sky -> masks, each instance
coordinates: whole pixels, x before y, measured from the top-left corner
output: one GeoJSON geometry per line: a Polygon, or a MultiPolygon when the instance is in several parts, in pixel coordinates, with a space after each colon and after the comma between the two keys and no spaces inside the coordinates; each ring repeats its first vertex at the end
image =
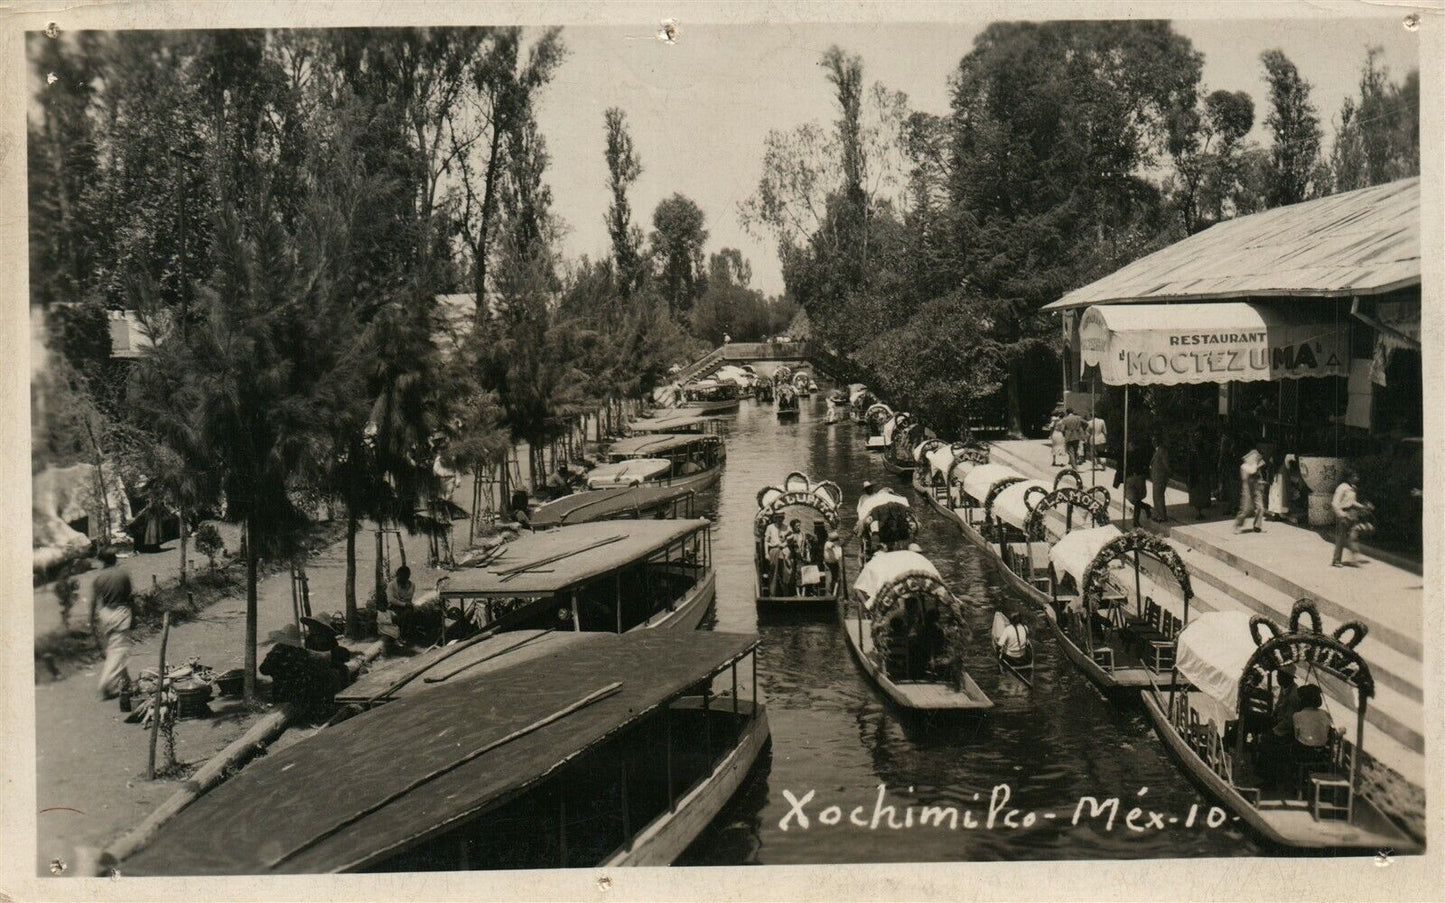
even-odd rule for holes
{"type": "MultiPolygon", "coordinates": [[[[736,208],[757,186],[765,137],[771,129],[788,130],[806,121],[830,122],[836,117],[830,88],[818,63],[833,43],[863,58],[866,79],[906,93],[913,109],[942,114],[949,111],[947,79],[986,22],[949,24],[856,24],[690,25],[683,19],[675,45],[657,42],[650,22],[634,27],[575,26],[563,31],[570,54],[541,98],[537,115],[552,158],[548,176],[554,195],[554,209],[567,226],[561,251],[567,256],[607,257],[609,243],[604,221],[608,201],[603,112],[613,105],[623,108],[643,171],[630,196],[634,220],[648,232],[656,203],[676,192],[694,199],[705,213],[709,233],[708,252],[737,246],[752,263],[754,287],[778,294],[784,290],[773,239],[744,231],[736,208]]],[[[1208,89],[1246,90],[1257,104],[1254,139],[1267,146],[1267,87],[1258,55],[1269,48],[1281,47],[1313,87],[1311,98],[1320,112],[1327,151],[1344,96],[1354,96],[1367,46],[1378,45],[1395,81],[1418,64],[1418,38],[1394,15],[1369,19],[1183,20],[1173,24],[1204,56],[1203,84],[1208,89]]]]}

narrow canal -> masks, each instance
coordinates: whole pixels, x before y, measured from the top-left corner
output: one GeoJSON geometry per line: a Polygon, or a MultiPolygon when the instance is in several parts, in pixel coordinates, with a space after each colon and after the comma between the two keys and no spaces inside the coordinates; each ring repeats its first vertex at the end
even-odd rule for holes
{"type": "Polygon", "coordinates": [[[772,729],[772,751],[720,816],[678,863],[684,865],[828,863],[1070,858],[1074,859],[1256,855],[1259,848],[1231,822],[1208,828],[1209,803],[1175,768],[1141,712],[1108,703],[1066,659],[1041,622],[1036,626],[1037,664],[1032,690],[1012,676],[1000,676],[988,647],[992,611],[1027,609],[1027,604],[952,524],[885,470],[850,421],[825,424],[823,394],[803,401],[799,422],[779,424],[770,407],[746,399],[728,426],[728,461],[720,484],[705,494],[704,509],[715,522],[714,557],[718,571],[716,612],[705,627],[760,632],[759,681],[772,729]],[[974,633],[969,671],[996,705],[984,718],[971,720],[919,718],[887,704],[852,659],[829,606],[804,615],[759,613],[754,596],[751,529],[758,489],[779,484],[792,469],[838,482],[844,489],[843,530],[852,530],[854,505],[863,479],[896,486],[910,497],[921,524],[919,542],[957,594],[970,601],[974,633]],[[959,828],[922,826],[918,817],[924,805],[959,809],[959,828]],[[1084,797],[1119,800],[1111,831],[1106,812],[1094,818],[1087,802],[1076,825],[1075,811],[1084,797]],[[890,828],[886,807],[876,828],[850,824],[850,818],[873,822],[881,786],[901,828],[890,828]],[[802,809],[810,824],[803,827],[784,791],[801,801],[810,791],[816,794],[802,809]],[[1144,827],[1153,811],[1160,817],[1144,831],[1129,830],[1125,818],[1135,806],[1143,810],[1133,822],[1144,827]],[[987,828],[991,799],[996,800],[1006,784],[1010,799],[987,828]],[[841,823],[829,826],[827,806],[840,806],[841,823]]]}

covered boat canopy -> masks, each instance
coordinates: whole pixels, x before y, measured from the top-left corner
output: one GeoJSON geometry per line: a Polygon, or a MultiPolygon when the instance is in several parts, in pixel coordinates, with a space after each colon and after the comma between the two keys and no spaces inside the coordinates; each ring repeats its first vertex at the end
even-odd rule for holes
{"type": "Polygon", "coordinates": [[[942,578],[934,565],[924,556],[916,552],[901,550],[897,551],[884,551],[876,553],[861,570],[854,584],[854,589],[871,601],[886,584],[907,574],[921,572],[941,582],[942,578]]]}
{"type": "Polygon", "coordinates": [[[641,631],[624,635],[592,634],[547,656],[469,678],[460,678],[358,715],[253,763],[178,814],[149,846],[122,864],[126,875],[321,873],[358,870],[387,860],[539,784],[551,774],[748,654],[757,645],[757,635],[702,631],[641,631]]]}
{"type": "Polygon", "coordinates": [[[1049,549],[1050,562],[1058,573],[1072,576],[1077,587],[1082,590],[1085,573],[1101,549],[1106,545],[1123,534],[1118,528],[1111,524],[1107,526],[1073,530],[1061,538],[1049,549]]]}
{"type": "Polygon", "coordinates": [[[991,463],[975,466],[966,472],[963,479],[964,492],[977,502],[982,503],[993,486],[1001,480],[1022,477],[1017,471],[1005,465],[991,463]]]}
{"type": "Polygon", "coordinates": [[[697,413],[679,413],[661,417],[631,421],[628,426],[632,432],[651,434],[701,432],[706,428],[707,424],[721,420],[720,416],[697,413]]]}
{"type": "Polygon", "coordinates": [[[940,476],[946,478],[957,454],[954,448],[948,445],[941,445],[928,452],[925,456],[930,468],[930,476],[940,476]]]}
{"type": "Polygon", "coordinates": [[[1228,610],[1197,614],[1178,635],[1175,668],[1188,682],[1215,702],[1227,716],[1217,722],[1221,725],[1237,711],[1240,682],[1247,664],[1257,648],[1250,629],[1251,616],[1248,612],[1228,610]]]}
{"type": "Polygon", "coordinates": [[[540,506],[531,516],[531,527],[538,529],[610,519],[619,514],[636,513],[662,507],[694,494],[694,490],[684,487],[642,485],[621,489],[602,489],[576,493],[540,506]]]}
{"type": "Polygon", "coordinates": [[[668,519],[662,520],[608,521],[567,526],[545,532],[526,534],[501,547],[500,553],[483,566],[453,572],[441,588],[442,597],[504,596],[509,597],[533,597],[548,596],[575,585],[624,568],[655,553],[680,540],[709,526],[707,519],[668,519]]]}
{"type": "Polygon", "coordinates": [[[610,487],[623,487],[639,485],[650,480],[659,480],[670,474],[673,463],[665,459],[645,458],[632,458],[621,461],[599,465],[587,473],[587,485],[592,489],[600,489],[610,487]]]}
{"type": "Polygon", "coordinates": [[[858,523],[862,524],[877,507],[889,504],[898,504],[906,508],[911,507],[907,498],[887,487],[877,489],[871,494],[860,497],[856,507],[858,523]]]}
{"type": "Polygon", "coordinates": [[[848,385],[848,401],[850,405],[854,404],[865,395],[870,394],[866,385],[856,383],[848,385]]]}
{"type": "Polygon", "coordinates": [[[728,364],[721,367],[716,371],[715,377],[720,380],[731,380],[743,385],[752,378],[752,375],[737,365],[728,364]]]}
{"type": "Polygon", "coordinates": [[[755,516],[755,531],[758,536],[762,536],[772,515],[793,508],[805,508],[813,510],[831,531],[838,526],[838,510],[842,497],[841,488],[831,481],[812,482],[807,476],[796,472],[789,476],[782,487],[767,487],[759,492],[757,498],[759,509],[755,516]]]}
{"type": "Polygon", "coordinates": [[[658,456],[683,449],[692,444],[703,440],[698,435],[656,434],[619,439],[608,448],[607,454],[614,458],[641,458],[658,456]]]}
{"type": "Polygon", "coordinates": [[[993,512],[998,519],[1019,530],[1025,529],[1032,508],[1051,491],[1051,485],[1038,479],[1028,479],[1006,486],[994,499],[993,512]]]}

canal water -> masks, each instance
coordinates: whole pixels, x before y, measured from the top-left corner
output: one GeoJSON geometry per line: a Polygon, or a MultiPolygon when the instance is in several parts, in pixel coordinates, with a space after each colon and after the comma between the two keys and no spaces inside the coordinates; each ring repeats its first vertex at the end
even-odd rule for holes
{"type": "Polygon", "coordinates": [[[705,627],[761,634],[757,677],[771,724],[772,748],[737,796],[677,864],[708,865],[1225,856],[1259,854],[1257,846],[1217,809],[1210,828],[1210,803],[1172,764],[1141,710],[1108,703],[1064,655],[1035,615],[1037,658],[1033,687],[999,673],[988,644],[992,611],[1029,611],[1028,603],[1006,584],[991,561],[866,450],[860,429],[848,421],[825,424],[823,393],[804,400],[798,422],[779,424],[770,407],[745,399],[736,417],[728,421],[728,460],[720,483],[701,500],[714,522],[714,560],[718,571],[716,608],[705,627]],[[845,489],[842,529],[852,531],[857,494],[865,478],[898,488],[910,497],[921,524],[918,541],[956,594],[969,601],[974,632],[969,672],[996,705],[983,718],[921,717],[889,704],[853,661],[829,605],[810,613],[760,613],[754,598],[752,522],[759,488],[779,484],[793,470],[836,481],[845,489]],[[944,809],[938,813],[922,819],[924,805],[944,809]],[[1117,799],[1117,815],[1109,825],[1110,799],[1117,799]]]}

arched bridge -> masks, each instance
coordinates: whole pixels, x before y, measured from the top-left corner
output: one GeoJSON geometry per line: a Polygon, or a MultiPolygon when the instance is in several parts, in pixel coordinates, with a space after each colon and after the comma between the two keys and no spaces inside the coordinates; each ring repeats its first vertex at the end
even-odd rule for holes
{"type": "Polygon", "coordinates": [[[816,341],[793,341],[787,342],[732,343],[719,346],[684,368],[672,377],[675,381],[683,382],[707,376],[726,364],[772,362],[777,364],[806,362],[819,371],[840,382],[855,381],[861,377],[857,367],[833,354],[816,341]]]}

